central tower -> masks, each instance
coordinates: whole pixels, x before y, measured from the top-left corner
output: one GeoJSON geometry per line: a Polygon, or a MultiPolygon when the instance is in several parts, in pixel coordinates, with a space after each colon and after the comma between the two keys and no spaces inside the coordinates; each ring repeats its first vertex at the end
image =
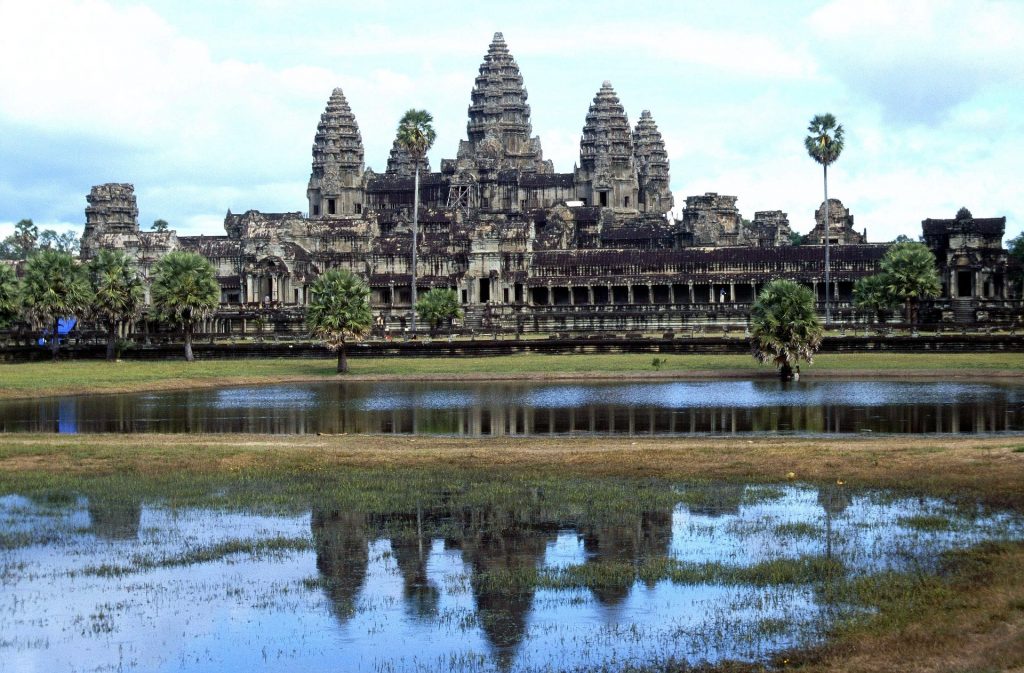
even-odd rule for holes
{"type": "Polygon", "coordinates": [[[457,158],[458,170],[487,174],[493,171],[512,169],[542,173],[553,173],[552,162],[544,160],[539,137],[531,137],[530,108],[526,101],[528,95],[517,63],[509,52],[502,33],[496,32],[482,63],[471,94],[471,103],[468,109],[467,140],[460,142],[457,158]]]}

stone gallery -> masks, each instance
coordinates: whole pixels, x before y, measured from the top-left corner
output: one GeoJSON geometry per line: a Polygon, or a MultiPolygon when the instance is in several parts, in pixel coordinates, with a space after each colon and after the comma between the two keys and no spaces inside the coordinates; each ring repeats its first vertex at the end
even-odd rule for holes
{"type": "MultiPolygon", "coordinates": [[[[579,163],[571,173],[557,173],[532,131],[524,79],[500,32],[494,35],[470,94],[466,140],[461,140],[454,159],[444,159],[435,173],[426,159],[421,163],[416,282],[418,294],[432,288],[454,288],[463,303],[465,329],[515,331],[669,330],[710,323],[743,325],[761,286],[781,276],[809,285],[821,300],[830,297],[837,320],[855,321],[851,290],[858,279],[876,272],[887,245],[868,243],[866,230],[856,231],[851,211],[834,198],[814,212],[816,224],[802,245],[792,245],[787,213],[761,210],[748,222],[737,209],[737,197],[710,193],[687,197],[680,220],[669,215],[674,205],[666,148],[653,115],[645,109],[633,127],[610,81],[601,84],[583,118],[579,163]],[[832,247],[829,286],[825,285],[823,245],[827,236],[832,247]]],[[[173,231],[140,231],[133,187],[129,184],[100,184],[89,193],[82,253],[86,259],[105,246],[123,249],[133,255],[145,277],[158,258],[176,249],[197,251],[215,264],[221,288],[222,307],[207,329],[220,334],[249,331],[256,315],[267,315],[277,331],[301,330],[311,284],[320,273],[335,266],[351,269],[367,281],[379,329],[404,330],[411,314],[414,162],[396,141],[383,174],[367,169],[357,119],[341,89],[333,90],[315,131],[307,213],[227,212],[224,236],[179,236],[173,231]]],[[[932,322],[1007,322],[1019,301],[1006,279],[1007,256],[1002,244],[1006,218],[976,218],[964,209],[953,219],[925,219],[923,237],[936,256],[943,285],[942,296],[925,307],[921,315],[932,322]]]]}

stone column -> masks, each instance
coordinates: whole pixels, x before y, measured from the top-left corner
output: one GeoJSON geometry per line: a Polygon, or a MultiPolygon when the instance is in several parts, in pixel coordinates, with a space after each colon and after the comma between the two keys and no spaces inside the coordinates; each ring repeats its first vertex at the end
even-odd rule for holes
{"type": "Polygon", "coordinates": [[[647,284],[648,294],[648,304],[654,304],[655,302],[654,300],[653,285],[649,283],[647,284]]]}
{"type": "MultiPolygon", "coordinates": [[[[812,291],[814,296],[814,300],[816,304],[818,301],[818,295],[817,288],[818,282],[816,281],[812,281],[812,291]]],[[[827,293],[826,291],[826,295],[827,297],[827,293]]]]}
{"type": "Polygon", "coordinates": [[[714,283],[711,283],[709,287],[709,302],[713,304],[714,302],[715,304],[714,289],[714,283]]]}
{"type": "Polygon", "coordinates": [[[735,283],[730,281],[729,288],[729,296],[731,304],[736,302],[735,289],[735,283]]]}
{"type": "Polygon", "coordinates": [[[688,289],[689,303],[691,304],[695,303],[694,286],[692,281],[688,281],[688,289]]]}
{"type": "Polygon", "coordinates": [[[568,287],[569,299],[569,306],[575,306],[575,291],[574,293],[575,288],[571,283],[568,287]]]}
{"type": "Polygon", "coordinates": [[[588,284],[587,288],[588,296],[588,301],[591,306],[595,303],[594,296],[593,286],[588,284]]]}
{"type": "Polygon", "coordinates": [[[627,283],[627,303],[631,305],[635,303],[633,284],[631,283],[627,283]]]}
{"type": "Polygon", "coordinates": [[[957,298],[957,273],[955,269],[951,269],[949,273],[950,273],[948,290],[949,290],[948,294],[951,299],[957,298]]]}
{"type": "Polygon", "coordinates": [[[980,271],[976,270],[973,275],[972,297],[980,297],[981,292],[980,275],[981,277],[980,271]]]}
{"type": "Polygon", "coordinates": [[[756,282],[750,282],[752,294],[751,293],[752,298],[752,302],[757,300],[757,293],[756,282]]]}

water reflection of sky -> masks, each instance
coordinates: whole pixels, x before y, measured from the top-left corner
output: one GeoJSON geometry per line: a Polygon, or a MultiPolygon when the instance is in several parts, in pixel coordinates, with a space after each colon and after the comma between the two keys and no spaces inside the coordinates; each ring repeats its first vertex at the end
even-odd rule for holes
{"type": "Polygon", "coordinates": [[[619,588],[508,591],[475,583],[477,571],[513,572],[526,568],[554,569],[617,562],[638,564],[662,554],[682,562],[745,565],[829,553],[853,574],[930,567],[941,552],[987,539],[1024,536],[1021,516],[957,509],[940,500],[895,498],[882,492],[849,493],[837,487],[764,489],[733,484],[678,486],[679,504],[666,510],[604,520],[517,528],[463,529],[462,537],[426,537],[419,562],[416,540],[399,542],[381,529],[382,518],[348,512],[274,516],[210,509],[172,509],[136,501],[71,499],[41,502],[14,495],[0,497],[0,534],[7,542],[0,556],[5,605],[0,614],[0,660],[5,670],[274,671],[430,671],[557,670],[609,662],[642,664],[673,657],[690,660],[757,659],[781,647],[817,642],[828,625],[830,609],[812,585],[755,587],[639,581],[619,588]],[[158,559],[238,538],[259,540],[312,539],[312,549],[250,557],[244,554],[178,567],[161,567],[117,577],[82,573],[88,567],[124,565],[137,556],[158,559]],[[912,522],[914,516],[943,517],[949,526],[920,531],[912,522]],[[782,620],[787,628],[759,631],[763,620],[782,620]],[[16,544],[18,534],[33,538],[16,544]]]}
{"type": "Polygon", "coordinates": [[[752,432],[845,433],[873,432],[930,433],[1024,432],[1024,385],[923,381],[805,381],[785,384],[775,380],[626,383],[422,382],[291,383],[282,385],[134,394],[80,396],[0,401],[0,431],[85,432],[229,432],[285,434],[324,433],[409,433],[461,435],[590,433],[670,434],[752,432]]]}

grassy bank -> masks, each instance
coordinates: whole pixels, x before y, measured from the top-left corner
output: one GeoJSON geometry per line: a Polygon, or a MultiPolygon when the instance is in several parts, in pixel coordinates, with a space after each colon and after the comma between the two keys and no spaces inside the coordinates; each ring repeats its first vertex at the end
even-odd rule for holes
{"type": "MultiPolygon", "coordinates": [[[[333,361],[314,359],[248,359],[186,363],[182,361],[123,362],[83,361],[31,363],[0,366],[0,398],[235,385],[261,384],[288,381],[336,380],[333,361]]],[[[561,355],[523,354],[480,358],[354,358],[350,361],[351,371],[345,378],[431,378],[461,380],[469,378],[551,378],[570,377],[659,378],[749,376],[774,376],[774,368],[761,365],[747,355],[658,355],[659,365],[653,365],[655,357],[648,354],[567,354],[561,355]]],[[[804,376],[821,378],[839,376],[901,376],[962,377],[1024,376],[1024,355],[1016,353],[950,354],[921,353],[917,354],[859,353],[819,355],[814,365],[804,367],[804,376]]]]}
{"type": "Polygon", "coordinates": [[[852,487],[880,487],[982,501],[992,505],[1024,508],[1024,437],[962,437],[802,438],[755,437],[751,438],[532,437],[528,438],[466,438],[366,435],[323,436],[207,435],[78,435],[0,434],[0,477],[6,480],[29,474],[111,475],[316,473],[353,467],[481,470],[533,475],[576,475],[588,477],[655,477],[669,479],[707,479],[773,483],[796,480],[817,483],[842,481],[852,487]]]}

